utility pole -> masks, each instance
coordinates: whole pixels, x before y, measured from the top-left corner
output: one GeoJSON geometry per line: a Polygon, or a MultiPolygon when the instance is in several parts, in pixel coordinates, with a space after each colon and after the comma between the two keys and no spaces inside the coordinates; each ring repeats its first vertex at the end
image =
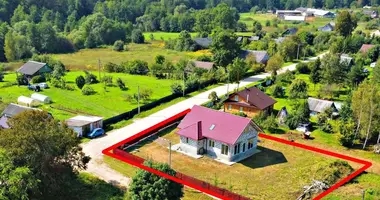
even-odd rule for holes
{"type": "Polygon", "coordinates": [[[365,198],[365,191],[367,190],[363,189],[362,192],[362,200],[366,199],[365,198]]]}
{"type": "Polygon", "coordinates": [[[138,114],[140,114],[140,88],[138,84],[138,114]]]}
{"type": "Polygon", "coordinates": [[[183,72],[183,98],[185,95],[186,84],[185,81],[185,69],[183,72]]]}
{"type": "Polygon", "coordinates": [[[100,72],[101,64],[100,57],[98,60],[98,68],[99,80],[101,80],[101,76],[100,72]]]}
{"type": "Polygon", "coordinates": [[[299,58],[299,54],[300,44],[298,44],[297,55],[297,61],[299,58]]]}

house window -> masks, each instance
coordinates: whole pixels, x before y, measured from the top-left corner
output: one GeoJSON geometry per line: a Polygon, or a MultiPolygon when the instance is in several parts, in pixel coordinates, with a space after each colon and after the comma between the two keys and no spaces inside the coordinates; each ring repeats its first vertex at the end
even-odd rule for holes
{"type": "Polygon", "coordinates": [[[238,144],[236,144],[234,148],[234,153],[235,155],[240,153],[240,143],[238,144]]]}
{"type": "Polygon", "coordinates": [[[188,144],[189,143],[189,139],[187,137],[186,139],[186,143],[188,144]]]}
{"type": "Polygon", "coordinates": [[[209,145],[210,147],[214,147],[215,146],[215,142],[213,140],[209,140],[209,145]]]}
{"type": "Polygon", "coordinates": [[[213,123],[210,128],[209,129],[209,130],[213,130],[215,127],[215,125],[213,123]]]}
{"type": "Polygon", "coordinates": [[[240,107],[240,112],[243,112],[243,107],[240,107]]]}
{"type": "Polygon", "coordinates": [[[222,143],[221,154],[228,155],[228,146],[223,144],[222,143]]]}
{"type": "Polygon", "coordinates": [[[242,152],[245,152],[246,147],[246,143],[243,143],[242,152]]]}
{"type": "Polygon", "coordinates": [[[248,149],[254,148],[253,147],[254,139],[252,138],[253,139],[249,139],[248,142],[248,149]]]}
{"type": "Polygon", "coordinates": [[[232,105],[228,105],[228,110],[232,110],[232,105]]]}
{"type": "Polygon", "coordinates": [[[235,95],[234,98],[235,101],[239,101],[239,99],[237,95],[235,95]]]}

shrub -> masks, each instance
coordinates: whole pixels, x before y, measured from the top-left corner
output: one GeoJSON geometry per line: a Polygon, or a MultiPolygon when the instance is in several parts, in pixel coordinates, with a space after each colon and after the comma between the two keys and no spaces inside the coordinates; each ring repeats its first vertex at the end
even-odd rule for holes
{"type": "Polygon", "coordinates": [[[18,84],[21,85],[28,85],[28,81],[25,77],[21,75],[22,76],[18,76],[17,79],[16,78],[18,84]]]}
{"type": "Polygon", "coordinates": [[[85,80],[86,84],[95,84],[99,82],[97,79],[97,77],[93,74],[87,71],[83,71],[85,72],[85,80]]]}
{"type": "Polygon", "coordinates": [[[202,55],[198,57],[197,56],[197,61],[212,62],[212,57],[204,54],[202,55]]]}
{"type": "Polygon", "coordinates": [[[281,98],[285,96],[285,92],[283,88],[282,87],[282,86],[275,84],[277,85],[273,85],[272,88],[272,95],[277,98],[281,98]]]}
{"type": "Polygon", "coordinates": [[[149,89],[143,88],[142,90],[141,88],[140,95],[140,99],[145,100],[149,100],[153,92],[151,89],[149,89]]]}
{"type": "Polygon", "coordinates": [[[90,86],[87,85],[83,87],[82,92],[83,95],[92,95],[96,93],[94,89],[90,86]]]}
{"type": "Polygon", "coordinates": [[[122,40],[119,40],[115,41],[115,42],[113,46],[113,50],[115,51],[119,51],[120,52],[124,50],[124,42],[122,40]]]}
{"type": "Polygon", "coordinates": [[[237,112],[232,114],[243,117],[247,117],[247,115],[243,112],[237,112]]]}
{"type": "Polygon", "coordinates": [[[342,178],[347,176],[353,172],[355,170],[345,161],[339,160],[335,160],[337,161],[332,162],[328,165],[324,164],[323,166],[319,166],[319,168],[317,171],[316,175],[316,179],[322,181],[330,186],[334,184],[339,180],[342,178]]]}
{"type": "Polygon", "coordinates": [[[289,90],[289,98],[293,99],[300,98],[306,98],[307,96],[307,87],[308,87],[306,82],[305,81],[300,79],[297,79],[290,85],[289,90]]]}
{"type": "Polygon", "coordinates": [[[115,72],[117,71],[118,65],[114,63],[110,62],[109,62],[104,65],[104,69],[105,71],[110,73],[115,72]]]}
{"type": "Polygon", "coordinates": [[[307,64],[305,63],[301,63],[303,62],[299,63],[296,65],[296,71],[301,74],[309,74],[310,72],[310,70],[307,64]]]}
{"type": "Polygon", "coordinates": [[[173,94],[182,94],[183,92],[183,88],[182,84],[176,82],[171,85],[171,90],[173,94]]]}
{"type": "Polygon", "coordinates": [[[132,32],[131,39],[133,43],[137,43],[138,44],[143,43],[145,42],[144,35],[143,35],[141,30],[137,29],[134,29],[132,32]]]}
{"type": "Polygon", "coordinates": [[[156,64],[160,64],[160,65],[164,64],[165,60],[166,60],[165,57],[166,56],[161,55],[157,55],[155,58],[155,62],[156,64]]]}
{"type": "Polygon", "coordinates": [[[2,82],[4,77],[4,76],[0,71],[0,82],[2,82]]]}
{"type": "Polygon", "coordinates": [[[145,75],[149,72],[148,63],[146,61],[138,60],[132,60],[134,61],[129,61],[122,64],[124,66],[124,70],[126,73],[133,74],[145,75]]]}
{"type": "Polygon", "coordinates": [[[82,89],[86,82],[84,77],[81,75],[77,77],[76,80],[76,84],[79,89],[82,89]]]}
{"type": "Polygon", "coordinates": [[[103,78],[102,76],[101,82],[105,83],[106,86],[113,86],[113,77],[111,76],[104,76],[103,78]]]}
{"type": "Polygon", "coordinates": [[[271,115],[267,117],[263,122],[263,123],[260,124],[262,127],[263,128],[270,131],[272,133],[276,132],[275,131],[275,129],[277,129],[279,125],[278,124],[276,117],[273,115],[271,115]]]}
{"type": "Polygon", "coordinates": [[[125,84],[121,78],[118,78],[116,81],[117,85],[121,90],[125,90],[126,88],[125,84]]]}
{"type": "Polygon", "coordinates": [[[60,80],[56,79],[57,78],[52,78],[50,83],[51,83],[52,86],[56,88],[61,88],[61,84],[60,80]]]}
{"type": "Polygon", "coordinates": [[[295,78],[295,77],[294,73],[289,70],[288,70],[284,73],[280,74],[276,76],[276,82],[291,83],[295,78]]]}

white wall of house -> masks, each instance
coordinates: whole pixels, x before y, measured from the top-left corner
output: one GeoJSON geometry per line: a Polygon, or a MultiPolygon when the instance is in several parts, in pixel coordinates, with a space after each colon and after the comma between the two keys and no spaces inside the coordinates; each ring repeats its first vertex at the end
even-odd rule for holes
{"type": "Polygon", "coordinates": [[[235,145],[234,145],[232,145],[231,152],[231,156],[229,161],[232,161],[237,162],[250,156],[254,154],[257,147],[258,133],[256,129],[251,125],[253,124],[249,124],[246,128],[241,136],[240,136],[235,145]],[[250,141],[252,145],[248,145],[250,141]],[[235,146],[237,150],[235,154],[235,146]]]}
{"type": "Polygon", "coordinates": [[[212,157],[215,158],[217,158],[225,160],[229,160],[230,158],[231,153],[230,150],[230,146],[227,145],[227,144],[217,141],[211,139],[207,139],[206,146],[207,144],[206,150],[207,148],[207,154],[212,157]],[[222,145],[224,145],[228,146],[228,153],[227,155],[223,154],[222,153],[222,145]],[[210,146],[210,141],[212,141],[214,145],[214,147],[210,146]]]}
{"type": "Polygon", "coordinates": [[[78,127],[71,126],[67,127],[70,128],[74,130],[74,132],[78,133],[77,134],[77,137],[82,137],[83,135],[83,128],[82,127],[78,127]]]}
{"type": "Polygon", "coordinates": [[[197,155],[198,153],[199,148],[198,143],[198,141],[193,140],[193,139],[182,136],[180,136],[180,142],[182,145],[181,144],[182,151],[186,151],[185,152],[190,154],[197,155]]]}

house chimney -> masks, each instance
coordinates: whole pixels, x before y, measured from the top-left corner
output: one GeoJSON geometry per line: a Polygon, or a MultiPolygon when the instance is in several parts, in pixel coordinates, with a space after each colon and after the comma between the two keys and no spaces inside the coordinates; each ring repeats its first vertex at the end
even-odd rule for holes
{"type": "Polygon", "coordinates": [[[197,130],[198,138],[201,139],[202,137],[202,121],[198,121],[197,126],[197,130]]]}
{"type": "Polygon", "coordinates": [[[246,102],[247,101],[248,103],[249,99],[249,94],[247,94],[246,102]]]}

